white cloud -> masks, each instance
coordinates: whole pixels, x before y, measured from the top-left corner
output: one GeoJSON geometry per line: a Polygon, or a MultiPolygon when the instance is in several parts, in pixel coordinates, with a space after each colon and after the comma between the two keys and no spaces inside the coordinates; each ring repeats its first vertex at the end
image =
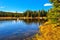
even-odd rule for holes
{"type": "Polygon", "coordinates": [[[0,8],[4,8],[6,7],[0,6],[0,8]]]}
{"type": "Polygon", "coordinates": [[[22,12],[17,12],[20,13],[24,13],[22,12]]]}
{"type": "Polygon", "coordinates": [[[49,3],[45,3],[47,4],[44,4],[44,6],[51,6],[53,5],[49,3]]]}
{"type": "MultiPolygon", "coordinates": [[[[6,10],[5,12],[11,12],[16,13],[16,11],[9,10],[9,11],[6,10]]],[[[24,12],[17,11],[17,13],[22,13],[24,12]]]]}

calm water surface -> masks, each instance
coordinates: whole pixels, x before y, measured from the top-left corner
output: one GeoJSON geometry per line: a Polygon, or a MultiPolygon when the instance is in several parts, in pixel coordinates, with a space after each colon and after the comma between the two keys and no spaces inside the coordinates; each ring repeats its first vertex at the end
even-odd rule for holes
{"type": "Polygon", "coordinates": [[[23,40],[24,39],[32,36],[38,32],[38,28],[40,24],[38,22],[34,22],[28,23],[22,20],[17,21],[13,20],[8,20],[6,21],[0,21],[0,40],[23,40]]]}

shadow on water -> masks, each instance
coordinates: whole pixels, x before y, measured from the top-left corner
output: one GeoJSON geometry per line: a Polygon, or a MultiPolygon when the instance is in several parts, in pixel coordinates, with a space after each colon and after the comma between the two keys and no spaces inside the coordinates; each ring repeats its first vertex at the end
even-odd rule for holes
{"type": "Polygon", "coordinates": [[[27,19],[23,20],[17,20],[19,21],[15,20],[0,20],[0,40],[25,40],[32,37],[37,33],[38,33],[38,26],[41,25],[46,21],[48,20],[46,20],[34,19],[27,19]]]}

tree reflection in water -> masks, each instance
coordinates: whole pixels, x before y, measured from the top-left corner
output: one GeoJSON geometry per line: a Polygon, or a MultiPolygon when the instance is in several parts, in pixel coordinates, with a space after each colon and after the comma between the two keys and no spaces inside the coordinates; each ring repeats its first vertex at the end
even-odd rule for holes
{"type": "Polygon", "coordinates": [[[23,21],[28,24],[35,23],[39,23],[39,25],[47,21],[48,20],[41,19],[43,20],[39,19],[24,19],[23,21]]]}

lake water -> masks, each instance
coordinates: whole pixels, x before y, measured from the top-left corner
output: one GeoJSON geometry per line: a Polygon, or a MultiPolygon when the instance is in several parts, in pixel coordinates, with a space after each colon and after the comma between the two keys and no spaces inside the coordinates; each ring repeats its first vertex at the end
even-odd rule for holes
{"type": "Polygon", "coordinates": [[[31,20],[31,23],[28,19],[27,21],[25,20],[21,20],[17,21],[13,20],[3,20],[5,21],[0,21],[0,40],[22,40],[26,38],[31,37],[37,33],[39,28],[38,28],[40,24],[39,22],[32,22],[31,20]]]}

